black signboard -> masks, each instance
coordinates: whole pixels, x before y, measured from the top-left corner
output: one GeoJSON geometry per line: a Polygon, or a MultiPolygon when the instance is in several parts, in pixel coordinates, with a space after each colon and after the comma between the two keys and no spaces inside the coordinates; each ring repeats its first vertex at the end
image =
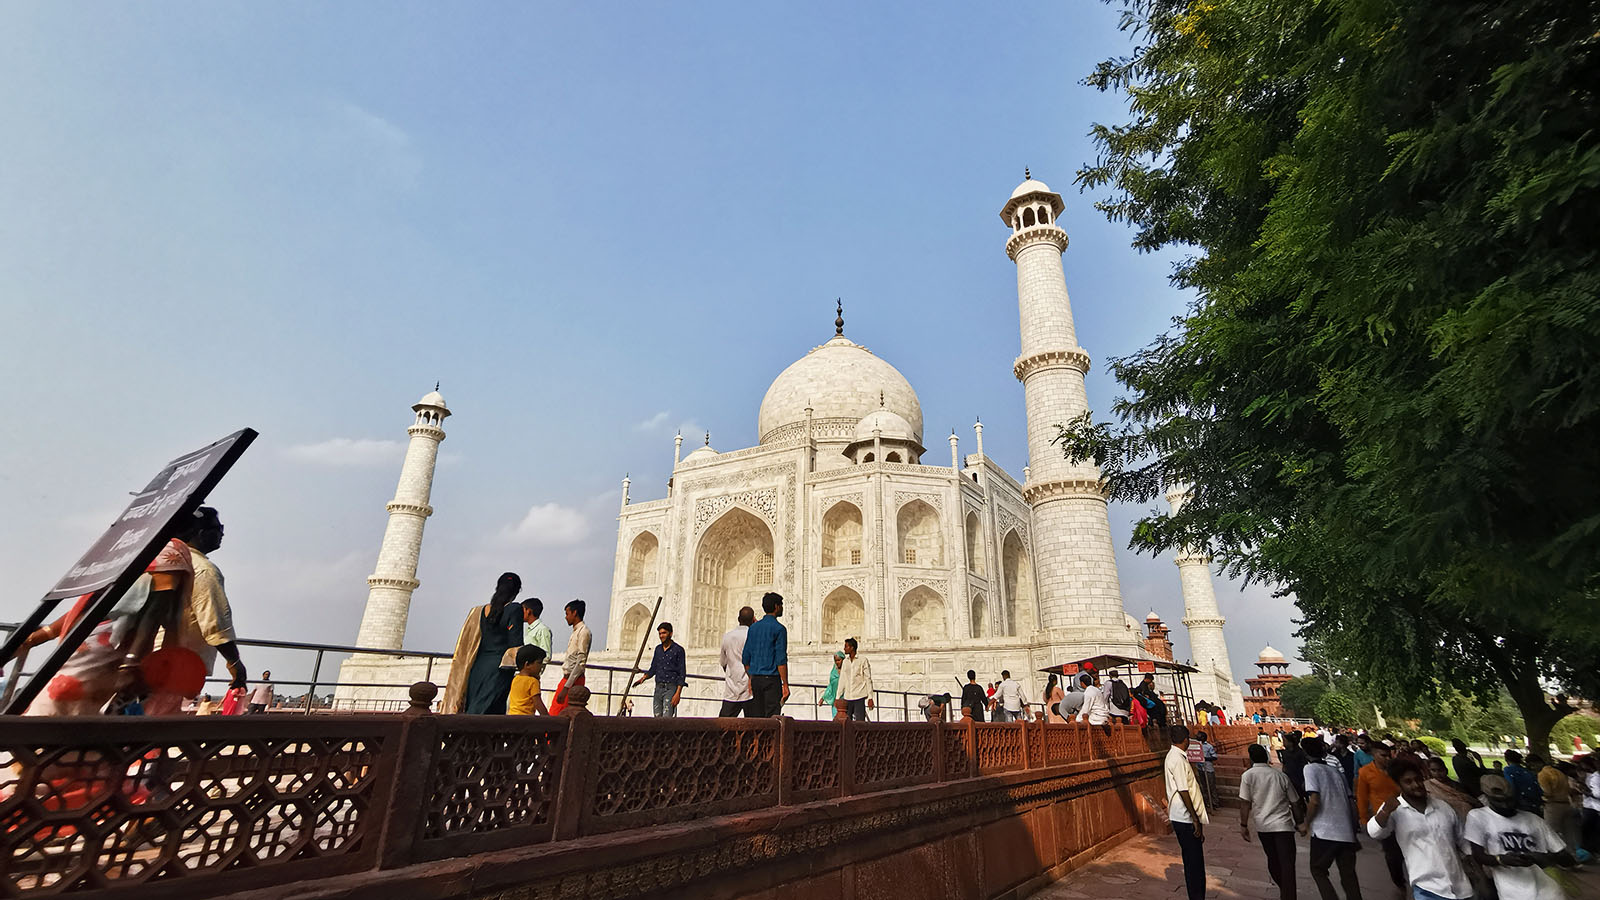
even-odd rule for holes
{"type": "Polygon", "coordinates": [[[61,600],[97,593],[70,633],[63,636],[53,655],[12,698],[4,713],[20,713],[120,598],[179,529],[178,524],[192,514],[258,434],[248,427],[207,446],[172,460],[128,505],[103,534],[43,598],[32,616],[9,637],[0,653],[0,660],[10,659],[27,636],[41,626],[61,600]]]}

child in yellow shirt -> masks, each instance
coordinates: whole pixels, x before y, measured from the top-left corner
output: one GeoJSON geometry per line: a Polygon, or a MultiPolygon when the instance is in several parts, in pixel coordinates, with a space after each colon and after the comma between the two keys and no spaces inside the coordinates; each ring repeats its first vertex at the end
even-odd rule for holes
{"type": "Polygon", "coordinates": [[[545,650],[541,647],[529,644],[518,648],[516,656],[517,674],[514,676],[508,697],[507,710],[508,715],[550,715],[541,697],[539,677],[545,667],[545,650]]]}

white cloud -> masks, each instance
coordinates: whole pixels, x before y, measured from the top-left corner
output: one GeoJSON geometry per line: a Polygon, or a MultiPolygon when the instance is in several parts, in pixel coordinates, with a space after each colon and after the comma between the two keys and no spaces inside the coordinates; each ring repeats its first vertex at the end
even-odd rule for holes
{"type": "Polygon", "coordinates": [[[638,423],[634,427],[635,431],[645,432],[654,431],[658,429],[667,422],[670,415],[670,411],[664,410],[659,412],[647,419],[638,423]]]}
{"type": "Polygon", "coordinates": [[[283,453],[287,458],[307,464],[326,466],[368,466],[384,464],[397,464],[402,456],[402,443],[394,440],[347,438],[334,438],[322,442],[289,446],[283,453]]]}
{"type": "Polygon", "coordinates": [[[567,546],[579,543],[588,536],[591,528],[589,521],[578,510],[553,502],[533,505],[519,522],[502,530],[500,536],[502,541],[509,544],[536,546],[567,546]]]}
{"type": "Polygon", "coordinates": [[[415,186],[422,169],[422,161],[408,133],[385,118],[348,101],[341,101],[334,105],[343,139],[397,184],[407,188],[415,186]]]}

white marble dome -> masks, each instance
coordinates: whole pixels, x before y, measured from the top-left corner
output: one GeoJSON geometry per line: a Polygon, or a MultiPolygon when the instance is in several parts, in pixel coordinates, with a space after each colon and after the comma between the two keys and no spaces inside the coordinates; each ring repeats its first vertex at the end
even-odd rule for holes
{"type": "Polygon", "coordinates": [[[1039,192],[1042,193],[1052,193],[1049,187],[1046,183],[1030,177],[1022,182],[1011,194],[1010,199],[1017,199],[1028,194],[1039,192]]]}
{"type": "Polygon", "coordinates": [[[837,335],[785,369],[772,383],[763,399],[758,416],[758,438],[763,443],[789,436],[775,434],[789,425],[804,425],[808,405],[812,410],[813,421],[844,420],[853,425],[881,408],[898,416],[907,424],[913,441],[921,442],[923,418],[917,395],[907,380],[897,369],[865,348],[837,335]]]}
{"type": "Polygon", "coordinates": [[[884,408],[880,408],[862,419],[855,428],[854,437],[855,442],[870,442],[877,438],[888,441],[916,441],[911,425],[900,415],[884,408]]]}
{"type": "Polygon", "coordinates": [[[683,461],[685,463],[696,463],[717,457],[720,454],[707,444],[697,448],[688,454],[683,461]]]}
{"type": "Polygon", "coordinates": [[[1019,208],[1033,205],[1041,200],[1051,209],[1051,218],[1057,217],[1065,210],[1065,204],[1060,195],[1050,190],[1049,186],[1041,181],[1028,177],[1014,189],[1010,197],[999,214],[1008,227],[1015,227],[1013,216],[1019,208]]]}
{"type": "Polygon", "coordinates": [[[445,401],[441,394],[437,390],[428,392],[415,406],[420,406],[435,407],[443,409],[447,409],[445,401]]]}
{"type": "Polygon", "coordinates": [[[1259,654],[1257,662],[1262,663],[1276,664],[1287,663],[1286,659],[1282,653],[1269,645],[1268,645],[1259,654]]]}

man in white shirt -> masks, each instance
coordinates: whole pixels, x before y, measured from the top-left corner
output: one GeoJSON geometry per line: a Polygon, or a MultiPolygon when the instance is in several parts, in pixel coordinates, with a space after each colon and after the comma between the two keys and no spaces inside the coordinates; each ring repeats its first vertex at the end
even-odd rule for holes
{"type": "Polygon", "coordinates": [[[564,610],[567,622],[572,628],[567,650],[562,662],[563,677],[557,688],[550,710],[550,715],[557,715],[565,708],[569,688],[584,684],[584,674],[593,636],[583,620],[586,610],[586,602],[580,599],[575,599],[566,604],[564,610]]]}
{"type": "Polygon", "coordinates": [[[847,719],[855,721],[867,721],[867,710],[874,706],[872,673],[868,661],[858,655],[857,638],[851,637],[844,641],[845,658],[841,664],[837,698],[846,704],[847,719]]]}
{"type": "Polygon", "coordinates": [[[1177,725],[1169,729],[1170,748],[1164,762],[1164,779],[1169,821],[1180,846],[1188,898],[1192,900],[1204,900],[1206,888],[1205,864],[1203,850],[1203,827],[1209,820],[1199,781],[1188,759],[1189,732],[1185,726],[1177,725]]]}
{"type": "Polygon", "coordinates": [[[252,691],[249,700],[248,713],[253,714],[263,713],[272,705],[275,693],[275,686],[271,683],[271,670],[264,670],[262,674],[262,680],[252,691]]]}
{"type": "Polygon", "coordinates": [[[737,717],[742,713],[749,714],[748,702],[753,698],[749,678],[742,661],[743,652],[749,627],[755,620],[753,607],[745,606],[739,610],[737,627],[724,634],[721,640],[720,662],[725,674],[724,696],[719,714],[720,717],[737,717]]]}
{"type": "Polygon", "coordinates": [[[996,691],[995,700],[995,721],[1016,721],[1026,716],[1031,721],[1031,712],[1027,707],[1028,701],[1022,685],[1011,679],[1010,672],[1003,670],[1001,674],[1002,680],[996,691]]]}
{"type": "Polygon", "coordinates": [[[1460,821],[1453,809],[1442,801],[1429,799],[1424,772],[1412,759],[1398,758],[1390,763],[1389,775],[1396,781],[1401,794],[1383,804],[1367,824],[1368,835],[1378,841],[1395,835],[1405,861],[1409,883],[1417,900],[1470,900],[1473,890],[1460,858],[1467,849],[1460,821]]]}
{"type": "Polygon", "coordinates": [[[1086,674],[1080,677],[1080,681],[1084,686],[1084,698],[1076,721],[1087,721],[1092,725],[1105,726],[1109,721],[1111,713],[1105,692],[1100,686],[1093,684],[1091,676],[1086,674]]]}
{"type": "Polygon", "coordinates": [[[1266,859],[1270,877],[1279,889],[1280,900],[1297,900],[1295,827],[1293,809],[1299,797],[1287,775],[1269,764],[1267,748],[1253,744],[1247,747],[1252,766],[1241,775],[1239,791],[1241,835],[1248,841],[1252,822],[1266,859]]]}
{"type": "Polygon", "coordinates": [[[1480,789],[1488,807],[1468,811],[1463,837],[1471,845],[1473,856],[1490,872],[1501,900],[1564,900],[1564,891],[1541,867],[1572,862],[1573,858],[1563,841],[1540,817],[1518,808],[1518,793],[1503,776],[1488,772],[1481,778],[1480,789]]]}

